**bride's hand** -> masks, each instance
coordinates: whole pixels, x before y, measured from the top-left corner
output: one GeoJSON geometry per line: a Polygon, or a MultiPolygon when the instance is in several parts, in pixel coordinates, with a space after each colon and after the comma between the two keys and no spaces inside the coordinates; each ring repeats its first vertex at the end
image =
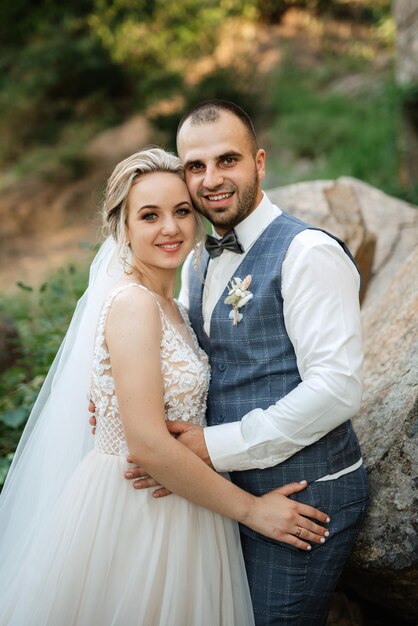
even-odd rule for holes
{"type": "MultiPolygon", "coordinates": [[[[157,481],[147,474],[147,473],[144,469],[137,465],[127,470],[124,475],[127,480],[134,480],[133,485],[134,488],[140,490],[149,488],[154,487],[159,487],[151,495],[156,498],[166,496],[171,494],[172,492],[160,485],[157,481]]],[[[133,462],[132,458],[128,456],[127,459],[128,462],[133,462]]]]}
{"type": "Polygon", "coordinates": [[[330,521],[328,515],[312,507],[286,497],[307,487],[307,481],[301,483],[290,483],[274,490],[260,497],[254,497],[254,505],[244,524],[256,531],[275,540],[289,544],[301,549],[310,550],[312,546],[307,542],[324,543],[329,533],[325,527],[312,520],[325,524],[330,521]]]}
{"type": "Polygon", "coordinates": [[[93,414],[89,417],[89,422],[92,427],[91,431],[94,436],[96,433],[96,419],[95,414],[96,408],[92,400],[90,400],[89,403],[88,407],[88,411],[93,414]]]}

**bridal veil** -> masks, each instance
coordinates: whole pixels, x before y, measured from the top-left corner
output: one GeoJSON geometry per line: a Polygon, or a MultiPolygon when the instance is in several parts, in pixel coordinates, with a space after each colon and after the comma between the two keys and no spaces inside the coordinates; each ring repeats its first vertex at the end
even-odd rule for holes
{"type": "Polygon", "coordinates": [[[66,481],[70,477],[78,463],[93,446],[94,440],[90,432],[88,408],[91,371],[96,328],[101,308],[107,294],[123,272],[116,253],[116,243],[110,236],[101,247],[91,265],[88,288],[78,303],[68,330],[32,410],[15,455],[0,498],[0,589],[5,589],[18,570],[24,566],[26,552],[35,533],[42,528],[48,518],[48,513],[56,501],[66,481]]]}

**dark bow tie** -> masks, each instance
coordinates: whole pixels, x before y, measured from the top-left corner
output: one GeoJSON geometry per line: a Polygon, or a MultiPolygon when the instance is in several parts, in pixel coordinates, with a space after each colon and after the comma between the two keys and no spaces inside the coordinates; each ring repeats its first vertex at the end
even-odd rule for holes
{"type": "Polygon", "coordinates": [[[207,235],[205,243],[206,250],[207,250],[211,259],[220,256],[225,249],[239,254],[243,254],[244,250],[237,238],[234,229],[226,234],[220,239],[218,239],[210,235],[207,235]]]}

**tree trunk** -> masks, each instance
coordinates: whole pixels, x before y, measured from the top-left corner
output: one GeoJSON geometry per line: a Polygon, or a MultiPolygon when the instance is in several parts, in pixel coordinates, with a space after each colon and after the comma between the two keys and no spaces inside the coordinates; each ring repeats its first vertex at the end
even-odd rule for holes
{"type": "Polygon", "coordinates": [[[404,101],[403,111],[402,146],[403,160],[400,173],[401,181],[406,188],[411,190],[418,185],[418,4],[417,0],[394,0],[393,7],[393,12],[397,30],[397,56],[396,79],[398,84],[410,87],[404,101]]]}

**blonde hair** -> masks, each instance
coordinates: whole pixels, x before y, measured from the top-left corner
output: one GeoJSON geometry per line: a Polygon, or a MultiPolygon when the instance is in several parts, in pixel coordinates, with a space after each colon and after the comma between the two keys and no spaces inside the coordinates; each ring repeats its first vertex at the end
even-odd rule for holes
{"type": "MultiPolygon", "coordinates": [[[[135,183],[142,176],[150,173],[165,172],[172,173],[184,180],[184,170],[180,159],[175,155],[160,148],[152,147],[135,153],[122,161],[116,166],[107,183],[105,196],[102,208],[103,233],[106,237],[110,235],[114,238],[118,246],[119,253],[127,242],[126,233],[128,194],[135,183]]],[[[202,239],[204,232],[203,220],[200,215],[195,212],[198,227],[197,238],[202,239]]]]}

